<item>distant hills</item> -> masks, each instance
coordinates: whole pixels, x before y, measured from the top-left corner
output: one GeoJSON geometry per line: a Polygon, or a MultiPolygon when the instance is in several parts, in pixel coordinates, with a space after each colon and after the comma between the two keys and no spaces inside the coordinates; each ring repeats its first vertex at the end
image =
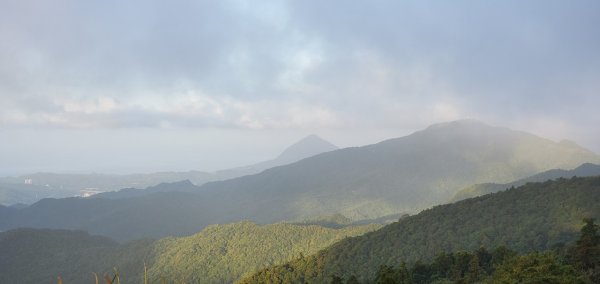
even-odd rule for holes
{"type": "Polygon", "coordinates": [[[0,178],[0,204],[8,205],[17,203],[30,204],[34,203],[44,198],[60,198],[80,196],[84,196],[86,193],[93,194],[100,192],[116,190],[127,188],[144,188],[166,182],[174,182],[184,180],[190,180],[194,182],[203,183],[207,181],[215,180],[212,174],[204,172],[194,171],[188,172],[165,172],[146,174],[116,175],[108,174],[68,174],[46,173],[38,173],[17,177],[10,177],[0,178]]]}
{"type": "MultiPolygon", "coordinates": [[[[321,154],[285,166],[269,169],[259,174],[204,184],[200,190],[212,198],[222,197],[232,203],[244,204],[246,218],[271,216],[270,209],[275,211],[280,218],[295,218],[339,213],[354,220],[375,218],[381,216],[405,212],[417,212],[424,208],[447,201],[459,190],[471,184],[487,182],[509,182],[544,171],[557,168],[571,169],[587,162],[600,162],[599,156],[572,143],[558,143],[526,133],[499,127],[493,127],[474,120],[463,120],[454,122],[438,124],[404,137],[388,140],[368,146],[342,149],[321,154]]],[[[277,218],[262,218],[269,223],[277,218]]]]}
{"type": "Polygon", "coordinates": [[[456,193],[450,202],[452,202],[496,192],[510,188],[520,186],[530,182],[541,182],[549,180],[553,180],[559,178],[570,178],[574,176],[580,177],[595,176],[600,176],[600,165],[586,163],[572,170],[555,169],[547,171],[522,179],[509,183],[502,184],[492,183],[487,183],[472,185],[456,193]]]}
{"type": "Polygon", "coordinates": [[[336,150],[336,146],[315,135],[309,135],[285,149],[277,158],[248,166],[218,171],[213,173],[197,171],[179,172],[163,172],[144,174],[118,175],[98,174],[72,174],[38,173],[15,177],[0,178],[0,204],[9,205],[18,203],[31,204],[45,198],[63,198],[114,191],[125,189],[122,194],[107,194],[112,198],[139,196],[153,191],[144,192],[133,190],[151,187],[161,192],[159,184],[164,183],[173,183],[186,180],[196,185],[200,185],[210,181],[222,180],[251,174],[255,174],[272,167],[288,164],[321,153],[336,150]]]}
{"type": "Polygon", "coordinates": [[[194,191],[199,188],[187,179],[182,181],[169,183],[163,183],[143,189],[132,188],[128,188],[122,189],[118,191],[111,191],[99,193],[89,197],[95,199],[98,198],[102,198],[115,199],[126,198],[139,197],[155,193],[166,192],[185,192],[194,191]]]}
{"type": "Polygon", "coordinates": [[[81,231],[37,229],[19,229],[0,233],[0,283],[55,283],[58,276],[63,278],[64,283],[94,283],[94,271],[101,276],[107,272],[114,273],[113,268],[119,268],[122,283],[142,283],[144,267],[146,262],[150,283],[158,283],[164,277],[170,282],[186,279],[186,283],[230,283],[244,275],[248,275],[260,269],[294,259],[302,255],[310,255],[346,237],[361,235],[381,227],[376,225],[357,226],[334,229],[317,226],[304,226],[283,223],[261,226],[245,221],[232,224],[210,226],[201,232],[185,238],[166,238],[158,241],[142,240],[121,244],[105,237],[93,236],[81,231]]]}
{"type": "Polygon", "coordinates": [[[143,272],[145,260],[149,260],[153,255],[153,242],[146,240],[132,242],[125,245],[121,245],[107,237],[91,236],[86,232],[78,231],[39,229],[18,229],[6,232],[0,232],[0,283],[25,283],[56,284],[59,276],[63,277],[64,283],[94,283],[94,276],[91,272],[97,272],[101,278],[104,272],[112,272],[113,267],[117,267],[122,271],[135,271],[136,275],[124,274],[124,283],[141,282],[139,276],[143,272]]]}
{"type": "Polygon", "coordinates": [[[562,179],[540,183],[530,183],[514,189],[465,200],[452,204],[437,206],[401,220],[374,232],[357,237],[345,239],[314,255],[297,259],[285,264],[271,267],[238,282],[241,283],[278,283],[276,279],[285,279],[286,283],[328,283],[334,275],[347,279],[353,274],[361,281],[372,280],[382,265],[399,267],[403,261],[410,263],[417,261],[430,261],[433,257],[442,252],[473,251],[483,246],[489,249],[504,246],[522,253],[559,248],[566,244],[571,244],[577,239],[583,218],[600,218],[600,177],[579,178],[562,179]]]}
{"type": "Polygon", "coordinates": [[[46,199],[23,209],[6,208],[0,212],[0,231],[20,227],[80,229],[122,240],[129,240],[144,237],[182,236],[194,233],[211,224],[236,222],[245,219],[264,224],[286,220],[298,222],[318,216],[342,215],[356,221],[403,213],[413,213],[448,200],[459,190],[471,184],[493,181],[508,182],[554,168],[574,168],[586,162],[600,162],[599,156],[572,143],[556,143],[527,133],[491,126],[473,120],[464,120],[436,125],[410,135],[367,146],[335,150],[307,158],[294,163],[269,169],[259,173],[225,181],[213,182],[197,187],[185,182],[178,188],[165,184],[149,190],[156,193],[136,197],[113,199],[104,198],[84,199],[78,198],[46,199]]]}
{"type": "Polygon", "coordinates": [[[336,150],[338,149],[338,147],[316,135],[309,135],[285,149],[277,158],[252,165],[248,166],[218,171],[214,173],[218,178],[214,180],[223,180],[259,173],[267,169],[279,166],[290,164],[315,155],[336,150]]]}

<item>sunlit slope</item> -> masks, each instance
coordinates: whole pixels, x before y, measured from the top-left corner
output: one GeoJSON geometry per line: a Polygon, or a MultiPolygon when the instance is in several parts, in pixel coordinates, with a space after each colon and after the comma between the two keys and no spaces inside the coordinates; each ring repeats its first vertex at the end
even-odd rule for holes
{"type": "Polygon", "coordinates": [[[600,161],[597,155],[572,143],[557,143],[530,134],[497,127],[492,127],[476,121],[464,120],[436,125],[408,136],[389,140],[369,146],[343,149],[318,155],[287,166],[270,169],[260,174],[203,185],[202,190],[217,196],[226,196],[230,199],[251,200],[251,204],[246,212],[250,216],[259,216],[268,213],[264,210],[273,206],[287,218],[294,218],[300,216],[340,213],[354,219],[370,218],[401,212],[416,212],[420,209],[447,201],[459,190],[474,183],[491,182],[508,182],[554,168],[572,169],[586,162],[600,161]]]}
{"type": "Polygon", "coordinates": [[[381,227],[381,225],[369,225],[334,229],[311,225],[303,226],[282,223],[260,226],[250,222],[242,222],[231,224],[209,226],[201,232],[190,237],[162,239],[156,243],[157,256],[153,265],[149,271],[149,276],[154,279],[164,276],[168,279],[182,279],[194,283],[223,283],[232,282],[243,275],[250,275],[260,269],[294,259],[302,255],[310,255],[346,237],[357,236],[381,227]]]}
{"type": "Polygon", "coordinates": [[[156,241],[144,240],[120,244],[106,237],[92,236],[84,232],[76,231],[37,229],[21,229],[0,233],[0,283],[55,283],[58,276],[62,277],[65,283],[93,283],[94,279],[92,272],[97,272],[101,276],[107,272],[114,273],[113,269],[117,268],[120,272],[122,283],[142,283],[144,267],[146,262],[150,283],[158,283],[164,277],[170,281],[184,280],[188,283],[229,283],[245,274],[251,274],[260,269],[294,259],[299,256],[312,254],[348,236],[357,236],[381,227],[377,225],[353,226],[337,229],[280,223],[262,226],[249,222],[240,222],[226,225],[213,225],[194,235],[182,238],[167,238],[156,241]]]}
{"type": "Polygon", "coordinates": [[[89,199],[45,199],[27,208],[0,213],[0,231],[21,227],[82,229],[122,240],[129,240],[142,237],[182,236],[194,233],[211,224],[236,222],[245,219],[264,224],[282,221],[300,221],[318,216],[341,214],[354,220],[369,219],[400,213],[415,213],[424,208],[446,202],[459,190],[469,185],[488,181],[508,182],[553,168],[573,168],[585,162],[598,161],[598,156],[571,143],[557,143],[529,134],[486,125],[479,122],[467,120],[436,125],[408,136],[389,140],[369,146],[341,149],[317,155],[288,165],[276,167],[257,174],[220,182],[215,182],[196,187],[183,183],[189,192],[179,192],[175,189],[139,197],[108,200],[103,198],[89,199]]]}
{"type": "Polygon", "coordinates": [[[372,279],[381,265],[399,266],[402,261],[430,260],[434,256],[444,251],[449,252],[464,250],[472,251],[482,246],[493,248],[504,245],[519,252],[526,252],[549,249],[562,243],[570,243],[576,240],[582,219],[586,217],[600,218],[600,177],[563,179],[541,183],[531,183],[518,188],[470,199],[447,205],[438,206],[424,211],[417,215],[408,217],[374,232],[359,237],[346,239],[315,255],[290,262],[284,265],[271,267],[239,283],[269,283],[275,279],[285,279],[291,283],[305,282],[312,283],[324,283],[330,280],[332,275],[339,275],[347,279],[351,274],[363,279],[372,279]]]}
{"type": "Polygon", "coordinates": [[[487,194],[507,189],[511,187],[520,186],[530,182],[540,182],[553,179],[561,178],[569,178],[575,176],[579,177],[594,176],[600,175],[600,165],[586,163],[572,170],[555,169],[544,172],[522,179],[508,183],[503,184],[493,183],[476,184],[463,189],[456,193],[451,201],[457,201],[487,194]]]}

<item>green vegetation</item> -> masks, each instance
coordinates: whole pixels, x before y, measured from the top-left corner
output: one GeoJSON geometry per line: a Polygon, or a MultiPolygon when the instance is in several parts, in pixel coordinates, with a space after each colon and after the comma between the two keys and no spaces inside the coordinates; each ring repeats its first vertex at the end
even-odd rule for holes
{"type": "Polygon", "coordinates": [[[300,222],[314,216],[341,214],[355,221],[403,213],[413,214],[423,209],[449,200],[455,192],[471,184],[493,181],[508,182],[554,168],[573,168],[585,162],[600,162],[600,157],[576,145],[552,142],[533,135],[471,121],[459,121],[433,126],[405,137],[389,140],[376,144],[327,152],[290,164],[269,169],[257,174],[224,181],[207,183],[192,192],[160,192],[139,197],[108,200],[104,198],[88,199],[75,198],[56,200],[43,200],[29,207],[0,214],[0,231],[21,227],[78,229],[124,241],[147,237],[158,238],[193,234],[212,224],[224,224],[246,219],[262,224],[269,224],[283,221],[300,222]]]}
{"type": "Polygon", "coordinates": [[[475,197],[504,190],[509,188],[521,186],[531,182],[543,182],[548,180],[552,180],[560,178],[570,178],[574,176],[580,177],[595,176],[600,175],[600,165],[586,163],[572,170],[567,170],[555,169],[547,171],[522,179],[509,183],[504,184],[488,183],[476,184],[463,189],[455,194],[451,201],[453,202],[475,197]]]}
{"type": "Polygon", "coordinates": [[[300,226],[282,223],[260,226],[248,221],[234,224],[209,226],[200,233],[189,237],[181,238],[169,238],[158,241],[155,247],[157,254],[153,265],[149,270],[149,275],[151,279],[163,276],[169,279],[182,279],[196,283],[214,283],[233,282],[245,273],[250,274],[268,266],[285,262],[303,255],[310,255],[346,237],[361,235],[381,227],[377,225],[370,225],[355,227],[346,227],[342,229],[334,229],[311,225],[307,226],[300,226]]]}
{"type": "Polygon", "coordinates": [[[473,184],[485,182],[509,182],[551,169],[562,168],[574,168],[586,162],[600,162],[600,157],[572,143],[556,143],[527,133],[491,126],[473,120],[462,120],[453,122],[438,124],[404,137],[388,140],[368,146],[341,149],[311,157],[290,165],[267,170],[259,174],[223,181],[205,184],[202,190],[239,198],[255,200],[258,208],[270,207],[288,220],[304,219],[312,215],[329,215],[339,213],[354,220],[369,219],[397,213],[415,213],[425,208],[446,202],[460,189],[473,184]]]}
{"type": "Polygon", "coordinates": [[[114,267],[118,268],[121,283],[141,283],[147,263],[147,275],[153,284],[162,279],[183,280],[194,283],[218,283],[231,282],[246,273],[250,273],[268,266],[291,260],[299,256],[312,254],[348,236],[355,236],[377,229],[380,225],[351,226],[340,229],[325,228],[316,226],[296,225],[284,223],[260,226],[250,222],[210,226],[198,234],[182,238],[168,238],[156,241],[143,240],[120,244],[106,237],[91,236],[83,231],[20,229],[0,233],[0,283],[55,283],[59,275],[65,284],[80,283],[94,283],[94,271],[102,278],[107,273],[114,275],[114,267]]]}
{"type": "Polygon", "coordinates": [[[120,275],[124,283],[138,283],[143,271],[144,260],[152,257],[152,241],[142,240],[121,245],[106,237],[92,236],[85,232],[79,231],[56,230],[20,229],[0,233],[0,283],[56,283],[57,277],[61,277],[64,283],[93,283],[94,276],[91,272],[96,272],[100,275],[113,272],[114,266],[127,273],[120,275]]]}
{"type": "MultiPolygon", "coordinates": [[[[598,232],[598,226],[594,224],[593,219],[586,219],[579,238],[574,246],[563,247],[541,253],[535,252],[523,255],[519,255],[503,246],[497,248],[490,252],[482,247],[470,253],[464,251],[438,254],[429,264],[418,261],[409,265],[404,262],[395,267],[384,265],[378,268],[375,278],[367,283],[388,284],[452,283],[528,283],[533,284],[546,283],[550,284],[575,283],[600,283],[600,245],[598,232]]],[[[343,278],[334,274],[330,283],[344,283],[343,278]]],[[[352,274],[345,283],[359,283],[357,278],[352,274]]],[[[268,283],[269,279],[265,279],[262,283],[268,283]]]]}
{"type": "MultiPolygon", "coordinates": [[[[577,270],[573,264],[568,263],[566,259],[554,252],[549,251],[542,253],[535,252],[520,256],[504,247],[500,247],[490,252],[483,248],[470,252],[461,251],[453,253],[441,253],[430,263],[417,262],[413,264],[402,263],[396,267],[384,265],[378,268],[375,278],[363,283],[390,284],[459,283],[463,284],[480,283],[522,283],[535,284],[544,283],[553,284],[576,283],[597,283],[585,275],[583,271],[577,270]]],[[[346,282],[344,278],[333,275],[331,283],[360,283],[355,276],[350,276],[346,282]]],[[[260,283],[272,283],[267,280],[260,283]]]]}
{"type": "MultiPolygon", "coordinates": [[[[243,279],[239,283],[301,283],[305,281],[311,283],[322,283],[330,281],[333,275],[346,279],[353,275],[361,282],[376,278],[378,268],[384,266],[397,267],[403,262],[431,261],[441,252],[474,251],[482,247],[497,247],[504,246],[519,253],[548,250],[576,240],[582,219],[587,217],[600,218],[600,177],[583,178],[562,179],[540,183],[531,183],[519,188],[466,200],[452,204],[439,206],[424,211],[417,215],[404,218],[377,231],[358,237],[346,239],[316,254],[263,270],[251,277],[243,279]]],[[[548,260],[549,256],[540,255],[532,258],[548,260]]],[[[595,244],[594,237],[588,243],[595,244]]]]}

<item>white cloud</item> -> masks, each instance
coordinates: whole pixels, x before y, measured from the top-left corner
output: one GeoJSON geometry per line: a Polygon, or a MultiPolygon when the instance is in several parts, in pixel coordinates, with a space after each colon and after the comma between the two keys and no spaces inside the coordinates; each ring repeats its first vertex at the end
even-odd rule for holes
{"type": "Polygon", "coordinates": [[[82,113],[86,114],[103,113],[111,112],[117,109],[118,103],[114,98],[100,96],[100,97],[88,99],[80,100],[69,100],[62,102],[57,103],[62,105],[65,112],[70,113],[82,113]]]}

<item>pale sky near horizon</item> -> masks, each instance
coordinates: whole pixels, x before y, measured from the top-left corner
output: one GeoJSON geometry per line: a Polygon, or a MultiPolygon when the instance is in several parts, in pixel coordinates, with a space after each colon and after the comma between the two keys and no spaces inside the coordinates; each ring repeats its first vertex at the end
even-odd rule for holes
{"type": "Polygon", "coordinates": [[[273,158],[288,145],[313,132],[339,146],[357,146],[405,135],[434,123],[472,117],[493,125],[511,127],[555,140],[569,139],[600,154],[600,1],[258,1],[240,0],[208,1],[66,1],[0,0],[0,176],[42,171],[123,173],[176,170],[214,170],[238,166],[273,158]]]}

